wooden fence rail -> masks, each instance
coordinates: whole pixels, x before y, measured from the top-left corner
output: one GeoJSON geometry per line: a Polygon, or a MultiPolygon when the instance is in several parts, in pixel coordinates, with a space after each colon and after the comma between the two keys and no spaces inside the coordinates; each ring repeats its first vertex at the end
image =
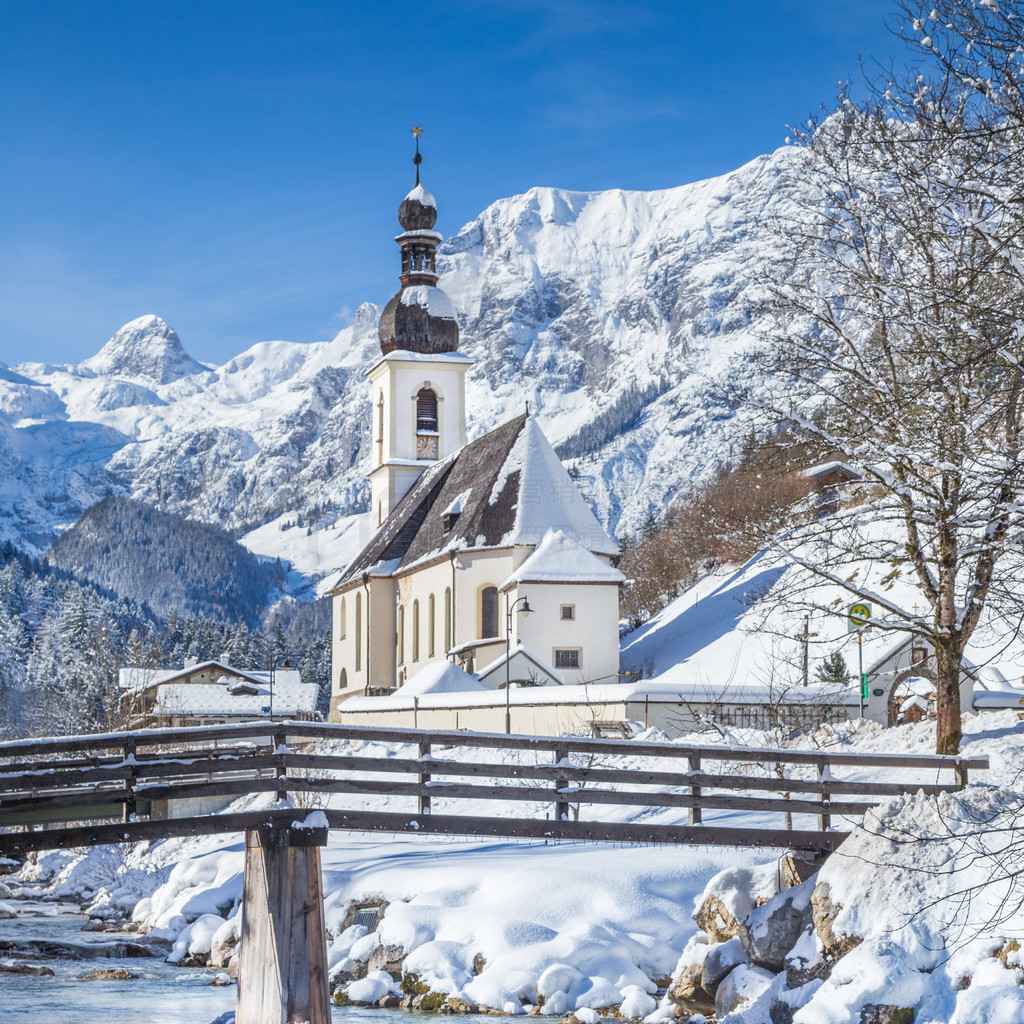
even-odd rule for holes
{"type": "Polygon", "coordinates": [[[26,850],[248,829],[262,824],[287,827],[308,809],[320,806],[330,828],[552,839],[584,839],[636,843],[719,843],[832,850],[847,836],[851,823],[881,799],[918,791],[935,794],[964,787],[970,771],[989,767],[986,758],[855,754],[841,751],[721,747],[567,737],[535,737],[288,722],[157,730],[0,743],[0,854],[18,854],[26,850]],[[261,811],[209,814],[197,812],[195,801],[228,803],[233,797],[262,793],[274,795],[278,804],[261,811]],[[636,809],[686,810],[685,824],[644,824],[637,821],[636,809]],[[793,827],[794,816],[810,817],[814,827],[793,827]],[[764,815],[782,816],[782,828],[764,824],[764,815]],[[387,754],[365,750],[368,743],[389,748],[387,754]],[[332,754],[330,741],[345,741],[345,748],[332,754]],[[396,799],[408,802],[408,810],[394,810],[396,799]]]}

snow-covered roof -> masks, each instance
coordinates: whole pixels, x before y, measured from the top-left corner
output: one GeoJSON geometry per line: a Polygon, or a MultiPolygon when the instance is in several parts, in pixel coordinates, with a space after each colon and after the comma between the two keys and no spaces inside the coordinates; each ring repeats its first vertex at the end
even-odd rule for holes
{"type": "Polygon", "coordinates": [[[420,353],[404,349],[393,349],[379,358],[374,367],[383,362],[413,361],[421,363],[428,362],[462,363],[471,364],[475,361],[469,356],[456,351],[428,353],[420,353]]]}
{"type": "MultiPolygon", "coordinates": [[[[222,683],[165,683],[158,686],[155,703],[149,714],[166,717],[185,715],[191,717],[235,717],[258,718],[270,715],[272,709],[275,716],[286,716],[314,712],[319,688],[314,684],[306,684],[288,679],[283,681],[278,673],[272,687],[268,683],[257,687],[256,692],[232,692],[232,688],[222,683]]],[[[289,672],[288,676],[299,676],[289,672]]]]}
{"type": "MultiPolygon", "coordinates": [[[[1013,685],[1004,673],[1003,668],[997,665],[988,664],[981,667],[975,672],[975,680],[983,689],[994,690],[1011,689],[1013,685]]],[[[1008,670],[1013,671],[1009,666],[1005,666],[1008,670]]]]}
{"type": "Polygon", "coordinates": [[[450,299],[445,292],[436,286],[420,284],[407,286],[400,292],[400,301],[403,306],[417,306],[426,310],[430,316],[445,319],[456,320],[455,311],[450,299]]]}
{"type": "Polygon", "coordinates": [[[435,198],[432,193],[418,182],[404,199],[409,200],[413,200],[418,202],[423,206],[436,208],[437,204],[435,198]]]}
{"type": "Polygon", "coordinates": [[[973,696],[973,706],[974,710],[1009,708],[1024,709],[1024,688],[1008,687],[1002,690],[976,690],[973,696]]]}
{"type": "Polygon", "coordinates": [[[541,542],[517,570],[505,580],[500,589],[504,590],[522,582],[575,583],[625,583],[625,577],[623,573],[584,547],[562,530],[548,530],[541,542]]]}
{"type": "Polygon", "coordinates": [[[466,672],[454,663],[447,661],[439,661],[426,666],[405,682],[400,689],[401,693],[407,695],[420,695],[430,693],[443,693],[473,691],[479,691],[485,688],[476,677],[466,672]]]}
{"type": "Polygon", "coordinates": [[[936,685],[934,681],[925,677],[913,676],[902,681],[895,689],[895,696],[899,699],[905,696],[914,696],[926,698],[935,693],[936,685]]]}
{"type": "Polygon", "coordinates": [[[826,475],[838,472],[842,473],[850,479],[856,479],[860,478],[862,474],[857,469],[845,462],[837,460],[833,460],[803,469],[803,476],[812,478],[826,475]]]}
{"type": "MultiPolygon", "coordinates": [[[[509,677],[513,676],[512,666],[519,660],[523,660],[560,686],[564,684],[564,676],[533,651],[520,643],[509,651],[508,658],[504,652],[497,658],[477,672],[478,679],[482,682],[495,673],[499,673],[499,682],[504,681],[505,664],[508,659],[509,667],[509,677]]],[[[519,678],[517,668],[515,678],[519,678]]]]}
{"type": "Polygon", "coordinates": [[[428,467],[356,559],[350,565],[334,586],[350,584],[375,565],[399,558],[396,575],[456,550],[538,546],[550,529],[560,530],[590,552],[614,555],[618,547],[602,527],[548,442],[536,420],[524,414],[465,446],[456,455],[428,467]],[[463,509],[456,523],[446,522],[445,511],[459,503],[463,509]]]}
{"type": "Polygon", "coordinates": [[[911,695],[901,702],[899,706],[900,713],[904,713],[912,707],[917,707],[926,712],[929,707],[929,703],[926,697],[918,695],[911,695]]]}
{"type": "MultiPolygon", "coordinates": [[[[234,682],[240,679],[259,685],[269,682],[271,675],[269,670],[242,669],[220,660],[209,660],[178,668],[151,668],[135,666],[123,667],[119,672],[119,689],[141,691],[158,685],[188,678],[206,673],[218,675],[221,682],[234,682]]],[[[296,670],[280,668],[274,671],[275,686],[278,682],[293,683],[300,681],[300,673],[296,670]]]]}

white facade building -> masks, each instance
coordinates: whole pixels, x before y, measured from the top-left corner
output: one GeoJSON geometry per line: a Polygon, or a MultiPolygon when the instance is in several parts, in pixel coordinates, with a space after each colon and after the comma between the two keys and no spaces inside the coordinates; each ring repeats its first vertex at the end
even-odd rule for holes
{"type": "Polygon", "coordinates": [[[375,535],[333,587],[332,719],[349,697],[394,693],[428,667],[447,660],[480,677],[484,686],[573,684],[616,681],[618,671],[618,592],[625,579],[614,565],[618,547],[592,513],[534,419],[524,414],[469,444],[465,443],[465,374],[472,361],[458,352],[458,327],[449,299],[438,287],[434,264],[436,204],[418,180],[401,206],[402,287],[382,313],[379,331],[383,358],[369,370],[373,418],[370,516],[375,535]]]}
{"type": "Polygon", "coordinates": [[[133,728],[207,725],[249,721],[292,719],[321,720],[316,711],[318,688],[314,683],[302,683],[299,670],[281,668],[269,671],[237,668],[224,661],[211,660],[186,664],[182,669],[152,668],[131,666],[120,669],[119,684],[122,707],[133,728]]]}

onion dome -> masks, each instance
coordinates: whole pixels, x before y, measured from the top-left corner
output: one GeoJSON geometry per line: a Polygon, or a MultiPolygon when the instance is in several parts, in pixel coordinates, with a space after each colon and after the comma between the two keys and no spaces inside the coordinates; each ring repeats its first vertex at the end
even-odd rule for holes
{"type": "Polygon", "coordinates": [[[384,354],[397,350],[428,354],[452,352],[458,349],[459,331],[453,306],[445,292],[438,288],[435,261],[436,246],[442,241],[442,236],[433,230],[437,215],[436,203],[432,194],[419,182],[419,165],[423,161],[418,149],[418,129],[413,130],[417,138],[414,162],[416,169],[415,185],[402,202],[397,215],[404,232],[395,238],[402,251],[401,291],[392,297],[381,314],[378,331],[381,348],[384,354]]]}
{"type": "Polygon", "coordinates": [[[398,216],[399,221],[405,231],[430,230],[434,227],[437,215],[436,202],[432,194],[418,182],[418,167],[417,169],[417,183],[404,199],[399,207],[398,216]]]}

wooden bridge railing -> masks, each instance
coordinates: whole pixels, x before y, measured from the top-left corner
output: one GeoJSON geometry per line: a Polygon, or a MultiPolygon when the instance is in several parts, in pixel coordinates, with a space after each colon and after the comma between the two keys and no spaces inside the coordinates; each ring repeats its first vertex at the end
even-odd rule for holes
{"type": "Polygon", "coordinates": [[[964,787],[970,770],[987,768],[987,758],[857,754],[839,751],[720,747],[567,737],[533,737],[285,722],[174,729],[0,743],[0,854],[16,854],[27,850],[289,825],[320,804],[329,827],[362,830],[649,843],[711,843],[832,850],[849,832],[835,821],[856,819],[878,801],[910,792],[937,793],[964,787]],[[275,795],[276,803],[259,811],[208,814],[196,803],[262,792],[275,795]],[[608,820],[608,809],[675,808],[688,812],[685,825],[608,820]],[[782,816],[782,827],[705,820],[717,812],[782,816]],[[318,752],[315,745],[334,740],[387,745],[390,756],[351,747],[342,753],[318,752]],[[792,828],[794,816],[811,816],[812,827],[792,828]],[[470,751],[458,761],[446,755],[453,747],[470,751]],[[408,798],[408,810],[394,810],[394,798],[408,798]],[[869,769],[869,779],[849,776],[850,769],[869,769]]]}

